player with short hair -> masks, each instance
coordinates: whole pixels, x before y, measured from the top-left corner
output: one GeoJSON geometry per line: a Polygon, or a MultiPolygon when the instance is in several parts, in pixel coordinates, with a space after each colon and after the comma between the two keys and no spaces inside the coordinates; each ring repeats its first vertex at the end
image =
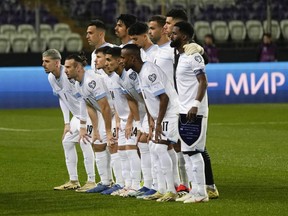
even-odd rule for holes
{"type": "Polygon", "coordinates": [[[68,79],[65,73],[65,67],[61,65],[61,55],[57,49],[49,49],[42,53],[42,65],[48,75],[48,80],[52,88],[54,93],[59,99],[59,103],[63,114],[65,126],[62,138],[62,142],[65,155],[65,160],[70,179],[70,181],[60,186],[54,188],[54,190],[71,190],[75,189],[79,192],[83,192],[91,188],[95,187],[94,155],[93,150],[90,144],[86,144],[80,139],[80,145],[84,158],[84,163],[88,179],[85,185],[81,188],[78,180],[77,165],[78,159],[76,149],[76,145],[79,141],[79,134],[81,130],[87,131],[90,135],[92,131],[92,126],[90,120],[88,119],[86,124],[86,111],[80,113],[80,103],[84,102],[78,95],[74,84],[76,80],[68,79]],[[70,111],[73,116],[70,121],[70,111]]]}
{"type": "Polygon", "coordinates": [[[179,109],[180,114],[179,121],[179,132],[181,140],[181,150],[185,156],[185,161],[193,171],[193,175],[191,180],[192,184],[192,188],[189,194],[177,199],[177,201],[184,201],[184,203],[206,202],[209,200],[205,185],[205,180],[204,161],[201,152],[204,152],[205,148],[208,113],[208,104],[207,89],[208,83],[205,72],[205,65],[203,57],[198,53],[189,56],[185,54],[183,46],[188,43],[194,34],[194,28],[187,22],[182,21],[176,23],[173,28],[171,38],[171,47],[175,47],[180,54],[179,61],[176,71],[176,82],[179,98],[179,109]],[[187,133],[186,131],[190,131],[193,135],[187,133]]]}
{"type": "MultiPolygon", "coordinates": [[[[115,178],[115,183],[112,187],[101,192],[101,194],[106,194],[106,195],[110,194],[116,190],[122,189],[124,186],[124,179],[122,175],[122,168],[120,155],[118,152],[118,143],[113,144],[115,145],[108,146],[109,152],[111,155],[111,167],[113,171],[115,178]]],[[[104,46],[106,47],[101,47],[99,48],[95,51],[96,55],[95,65],[96,65],[97,72],[102,71],[103,80],[105,83],[109,91],[109,85],[110,87],[112,81],[109,77],[110,73],[107,69],[105,65],[106,63],[106,52],[112,47],[108,46],[104,46]]],[[[111,94],[111,97],[109,97],[109,102],[111,109],[114,114],[112,117],[113,136],[117,139],[118,139],[118,132],[120,125],[120,120],[117,114],[117,112],[115,112],[114,103],[111,94]]]]}
{"type": "Polygon", "coordinates": [[[123,65],[118,64],[120,63],[121,47],[114,47],[106,50],[106,68],[109,72],[109,77],[111,81],[107,86],[111,94],[114,104],[115,109],[120,119],[120,129],[118,133],[118,148],[121,159],[122,165],[122,173],[125,180],[125,188],[120,192],[119,196],[130,196],[134,194],[140,187],[141,175],[141,165],[139,156],[137,150],[137,127],[140,127],[136,123],[132,123],[132,130],[128,132],[130,133],[129,136],[125,136],[126,132],[126,125],[130,116],[130,110],[129,108],[131,105],[126,97],[127,94],[125,89],[120,85],[120,77],[123,71],[123,65]]]}
{"type": "Polygon", "coordinates": [[[122,44],[119,46],[122,47],[126,44],[131,43],[131,40],[129,35],[128,34],[128,30],[130,26],[134,24],[137,20],[136,16],[129,14],[120,14],[120,16],[116,18],[117,22],[115,28],[114,28],[116,36],[120,39],[122,44]]]}
{"type": "Polygon", "coordinates": [[[91,67],[95,72],[95,66],[96,54],[95,52],[97,48],[108,46],[112,46],[112,44],[105,41],[106,27],[105,23],[102,21],[98,19],[94,20],[92,20],[88,25],[86,33],[87,33],[86,36],[88,42],[90,46],[94,47],[95,49],[91,54],[91,67]]]}
{"type": "MultiPolygon", "coordinates": [[[[205,171],[207,190],[210,199],[215,199],[219,197],[219,193],[217,187],[215,186],[212,167],[209,153],[208,152],[206,146],[204,152],[201,153],[204,159],[205,163],[205,171]]],[[[177,22],[182,21],[187,21],[188,19],[186,12],[182,9],[171,9],[166,15],[166,23],[164,27],[163,27],[165,31],[169,36],[170,34],[171,36],[173,27],[177,22]]],[[[189,42],[193,41],[192,42],[184,45],[184,50],[187,55],[191,55],[195,53],[200,53],[204,60],[204,63],[207,64],[208,62],[208,57],[203,48],[195,43],[191,38],[189,42]],[[192,44],[194,46],[189,46],[192,44]]],[[[175,83],[175,75],[173,78],[175,83]]],[[[174,53],[174,54],[176,58],[176,53],[174,53]]]]}
{"type": "MultiPolygon", "coordinates": [[[[89,115],[91,119],[93,127],[93,137],[92,142],[89,137],[86,133],[80,135],[81,139],[87,142],[91,142],[92,143],[95,154],[95,158],[96,164],[101,181],[96,187],[86,191],[89,192],[101,192],[109,188],[111,183],[110,178],[111,171],[107,157],[106,147],[115,144],[115,141],[112,134],[111,125],[112,114],[110,106],[108,101],[109,93],[107,92],[107,88],[103,82],[101,76],[92,72],[85,71],[84,67],[87,65],[86,57],[82,54],[72,54],[66,58],[65,63],[65,72],[69,79],[75,79],[76,81],[75,85],[79,93],[84,99],[86,103],[89,115]],[[101,112],[100,116],[97,111],[101,112]]],[[[80,107],[81,110],[86,109],[85,104],[80,107]]]]}
{"type": "Polygon", "coordinates": [[[177,128],[178,98],[175,90],[165,74],[158,66],[148,61],[144,63],[141,58],[139,46],[133,44],[128,44],[123,47],[121,53],[121,57],[125,70],[131,69],[138,73],[140,86],[147,110],[147,111],[155,123],[155,129],[153,139],[155,151],[159,158],[161,169],[165,177],[165,181],[168,189],[164,195],[159,191],[153,195],[158,202],[175,201],[177,194],[174,186],[173,167],[171,158],[168,152],[168,144],[177,142],[178,138],[177,128]]]}

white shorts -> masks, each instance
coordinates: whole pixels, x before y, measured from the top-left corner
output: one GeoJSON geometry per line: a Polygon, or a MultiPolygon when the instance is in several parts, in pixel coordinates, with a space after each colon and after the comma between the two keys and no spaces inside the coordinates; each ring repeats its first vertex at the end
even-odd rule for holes
{"type": "Polygon", "coordinates": [[[149,133],[149,127],[148,116],[149,115],[145,114],[144,118],[141,119],[141,128],[142,126],[141,132],[148,133],[149,133]]]}
{"type": "Polygon", "coordinates": [[[205,148],[206,142],[207,125],[208,119],[207,117],[203,117],[202,120],[201,128],[201,132],[198,139],[190,146],[185,143],[181,138],[179,135],[181,142],[181,151],[184,152],[195,151],[197,150],[203,152],[205,148]]]}
{"type": "MultiPolygon", "coordinates": [[[[74,116],[73,116],[71,120],[70,121],[70,129],[71,133],[67,132],[62,142],[71,142],[78,143],[79,141],[80,124],[80,120],[74,116]]],[[[86,124],[87,130],[87,134],[91,136],[92,136],[93,128],[90,118],[87,118],[86,124]]]]}
{"type": "MultiPolygon", "coordinates": [[[[161,136],[161,139],[164,140],[170,141],[173,144],[177,143],[178,139],[179,139],[178,128],[178,116],[176,116],[174,117],[164,118],[162,122],[162,131],[164,135],[161,136]]],[[[153,134],[154,138],[155,136],[155,131],[153,134]]],[[[156,126],[156,119],[155,121],[155,128],[156,126]]]]}
{"type": "Polygon", "coordinates": [[[137,143],[137,129],[133,124],[132,130],[131,137],[128,139],[125,138],[125,133],[126,121],[125,121],[121,119],[120,124],[120,129],[118,133],[118,146],[132,145],[136,145],[137,143]]]}
{"type": "MultiPolygon", "coordinates": [[[[103,118],[102,113],[101,114],[98,110],[97,112],[98,116],[98,128],[101,140],[103,141],[101,142],[94,142],[94,144],[102,144],[107,143],[107,138],[106,133],[105,122],[103,118]]],[[[116,137],[116,126],[115,115],[113,115],[112,118],[112,126],[111,130],[114,137],[116,137]]]]}

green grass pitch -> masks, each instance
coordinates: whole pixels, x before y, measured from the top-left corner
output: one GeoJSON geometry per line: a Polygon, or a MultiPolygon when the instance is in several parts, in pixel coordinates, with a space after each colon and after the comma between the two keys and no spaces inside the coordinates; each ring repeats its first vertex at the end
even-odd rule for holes
{"type": "MultiPolygon", "coordinates": [[[[212,161],[215,181],[220,193],[220,198],[203,204],[161,203],[133,199],[108,196],[97,194],[80,194],[73,191],[53,191],[53,187],[63,183],[68,180],[64,159],[63,151],[60,140],[62,135],[63,127],[62,115],[60,109],[46,109],[0,110],[0,215],[94,215],[98,216],[123,215],[127,216],[134,215],[178,216],[187,215],[195,216],[216,215],[226,216],[251,215],[267,216],[276,215],[288,215],[288,140],[288,104],[248,104],[246,105],[211,105],[210,110],[207,145],[212,161]]],[[[78,168],[80,182],[84,184],[86,180],[81,151],[78,145],[79,159],[78,168]]]]}

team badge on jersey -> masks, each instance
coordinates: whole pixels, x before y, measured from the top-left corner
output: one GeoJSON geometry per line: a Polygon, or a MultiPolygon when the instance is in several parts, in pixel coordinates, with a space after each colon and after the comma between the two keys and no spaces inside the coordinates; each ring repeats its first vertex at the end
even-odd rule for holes
{"type": "Polygon", "coordinates": [[[132,72],[129,76],[130,79],[135,80],[136,80],[137,76],[136,72],[132,72]]]}
{"type": "Polygon", "coordinates": [[[181,140],[185,142],[188,146],[192,146],[199,138],[201,134],[202,124],[202,120],[203,116],[197,116],[197,117],[196,121],[192,123],[187,121],[186,114],[180,114],[179,118],[178,129],[181,140]]]}
{"type": "Polygon", "coordinates": [[[201,56],[197,55],[194,57],[195,61],[197,61],[199,63],[203,62],[202,61],[202,60],[201,56]]]}
{"type": "Polygon", "coordinates": [[[148,78],[152,83],[156,80],[157,77],[156,74],[152,73],[154,74],[149,75],[148,78]]]}
{"type": "Polygon", "coordinates": [[[96,83],[93,79],[89,84],[88,82],[88,86],[93,89],[96,87],[96,83]]]}

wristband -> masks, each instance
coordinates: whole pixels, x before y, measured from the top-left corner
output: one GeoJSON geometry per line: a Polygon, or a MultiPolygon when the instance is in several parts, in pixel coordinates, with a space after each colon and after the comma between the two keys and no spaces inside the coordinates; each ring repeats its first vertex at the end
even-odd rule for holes
{"type": "Polygon", "coordinates": [[[197,109],[200,105],[202,103],[198,100],[194,100],[192,104],[192,107],[197,107],[197,109]]]}
{"type": "Polygon", "coordinates": [[[80,128],[86,129],[86,124],[80,124],[80,128]]]}

